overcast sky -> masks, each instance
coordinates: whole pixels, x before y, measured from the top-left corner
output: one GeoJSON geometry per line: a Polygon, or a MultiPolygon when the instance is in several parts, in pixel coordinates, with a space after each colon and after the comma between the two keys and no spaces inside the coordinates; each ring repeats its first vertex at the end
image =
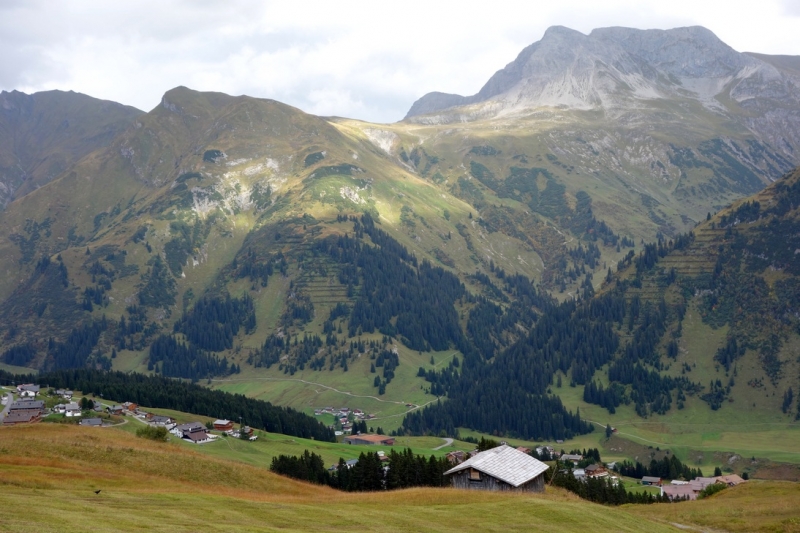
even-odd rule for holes
{"type": "Polygon", "coordinates": [[[164,92],[176,86],[277,99],[314,114],[344,116],[379,122],[399,121],[417,98],[432,90],[471,95],[529,44],[539,40],[548,26],[561,25],[586,33],[597,27],[625,26],[643,29],[704,25],[737,51],[800,55],[800,0],[581,0],[448,2],[407,0],[403,2],[333,1],[158,0],[98,1],[0,0],[0,89],[30,92],[53,89],[71,90],[149,110],[156,106],[164,92]]]}

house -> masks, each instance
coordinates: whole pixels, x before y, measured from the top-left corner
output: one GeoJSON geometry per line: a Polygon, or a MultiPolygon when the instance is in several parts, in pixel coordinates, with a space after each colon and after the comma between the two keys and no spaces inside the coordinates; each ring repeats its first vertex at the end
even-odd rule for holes
{"type": "Polygon", "coordinates": [[[138,409],[138,405],[132,402],[124,402],[122,405],[125,410],[130,412],[134,412],[138,409]]]}
{"type": "Polygon", "coordinates": [[[189,423],[181,424],[174,427],[171,432],[177,436],[181,437],[184,432],[190,432],[205,431],[206,429],[204,425],[199,422],[191,422],[189,423]]]}
{"type": "Polygon", "coordinates": [[[390,446],[394,446],[394,438],[381,435],[365,434],[367,435],[358,435],[346,437],[344,439],[344,443],[354,445],[372,445],[374,444],[390,446]]]}
{"type": "Polygon", "coordinates": [[[56,395],[61,397],[65,399],[70,399],[73,395],[73,391],[64,389],[57,389],[55,392],[56,395]]]}
{"type": "Polygon", "coordinates": [[[660,486],[662,485],[662,481],[660,477],[644,476],[641,480],[641,484],[643,485],[654,486],[660,486]]]}
{"type": "Polygon", "coordinates": [[[108,413],[112,415],[122,415],[124,412],[124,407],[121,405],[115,405],[107,407],[107,409],[108,413]]]}
{"type": "Polygon", "coordinates": [[[12,403],[9,407],[9,413],[13,413],[15,411],[29,411],[36,412],[40,415],[43,414],[45,407],[44,401],[38,400],[29,400],[20,400],[12,403]]]}
{"type": "Polygon", "coordinates": [[[520,447],[515,448],[519,451],[526,454],[530,454],[531,453],[531,449],[529,448],[520,446],[520,447]]]}
{"type": "Polygon", "coordinates": [[[457,450],[457,451],[450,452],[445,456],[448,461],[449,462],[454,465],[460,464],[462,462],[466,459],[467,455],[464,451],[457,450]]]}
{"type": "Polygon", "coordinates": [[[496,491],[535,492],[545,492],[544,474],[549,466],[527,454],[521,452],[516,449],[506,445],[502,445],[479,453],[443,474],[450,477],[451,485],[456,488],[496,491]]]}
{"type": "Polygon", "coordinates": [[[83,426],[96,427],[101,427],[102,425],[102,419],[98,418],[87,418],[80,421],[79,424],[83,426]]]}
{"type": "Polygon", "coordinates": [[[573,470],[573,475],[577,480],[584,481],[586,477],[586,470],[584,469],[579,468],[573,470]]]}
{"type": "Polygon", "coordinates": [[[562,454],[559,459],[563,462],[570,461],[574,463],[577,463],[583,460],[583,456],[578,454],[562,454]]]}
{"type": "Polygon", "coordinates": [[[609,474],[607,469],[601,465],[594,464],[586,467],[585,469],[585,473],[587,477],[596,478],[607,477],[609,474]]]}
{"type": "Polygon", "coordinates": [[[23,384],[17,386],[17,391],[22,398],[34,398],[39,394],[40,390],[40,386],[35,384],[23,384]]]}
{"type": "Polygon", "coordinates": [[[168,416],[152,415],[149,420],[149,424],[155,426],[164,426],[166,427],[174,424],[174,419],[168,416]]]}
{"type": "Polygon", "coordinates": [[[718,483],[723,483],[729,486],[735,486],[739,484],[744,483],[746,480],[735,474],[719,476],[716,479],[718,483]]]}
{"type": "Polygon", "coordinates": [[[65,416],[72,417],[81,416],[81,409],[79,404],[75,402],[71,402],[65,405],[65,416]]]}
{"type": "Polygon", "coordinates": [[[661,487],[661,495],[667,495],[671,500],[678,499],[697,500],[697,494],[690,485],[687,483],[680,485],[666,485],[661,487]]]}
{"type": "Polygon", "coordinates": [[[212,440],[209,435],[205,426],[199,422],[192,422],[175,426],[171,431],[171,433],[185,440],[198,444],[204,443],[212,440]]]}
{"type": "Polygon", "coordinates": [[[233,429],[233,422],[229,420],[222,419],[214,420],[213,426],[215,430],[222,431],[229,431],[233,429]]]}
{"type": "Polygon", "coordinates": [[[41,412],[36,410],[17,410],[9,413],[3,419],[3,426],[12,426],[17,424],[34,423],[41,421],[41,412]]]}

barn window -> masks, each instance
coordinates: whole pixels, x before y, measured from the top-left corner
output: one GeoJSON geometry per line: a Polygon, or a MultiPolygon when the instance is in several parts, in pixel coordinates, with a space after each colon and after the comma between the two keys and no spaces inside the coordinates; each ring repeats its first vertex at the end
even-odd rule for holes
{"type": "Polygon", "coordinates": [[[480,481],[481,479],[481,474],[478,470],[472,469],[470,469],[470,480],[480,481]]]}

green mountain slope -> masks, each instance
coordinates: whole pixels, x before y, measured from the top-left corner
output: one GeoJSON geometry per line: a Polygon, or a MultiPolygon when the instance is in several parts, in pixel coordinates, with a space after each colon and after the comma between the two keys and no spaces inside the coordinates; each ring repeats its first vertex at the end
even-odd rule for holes
{"type": "MultiPolygon", "coordinates": [[[[324,120],[278,102],[177,88],[105,147],[86,155],[56,179],[15,201],[0,215],[0,264],[6,274],[0,281],[0,363],[50,370],[81,366],[163,373],[305,409],[348,403],[376,415],[376,425],[416,433],[454,433],[458,427],[534,438],[567,438],[591,429],[576,411],[581,401],[641,417],[668,416],[686,406],[718,410],[728,398],[753,403],[736,372],[757,384],[764,371],[775,398],[754,402],[777,417],[795,371],[789,352],[796,346],[790,317],[759,326],[712,300],[748,283],[761,288],[761,281],[737,279],[723,286],[716,271],[733,272],[738,255],[722,255],[717,235],[738,231],[722,213],[697,227],[693,238],[678,234],[716,202],[762,187],[759,165],[741,165],[742,144],[702,141],[682,154],[688,181],[712,180],[694,204],[644,192],[630,174],[589,170],[588,163],[611,165],[614,148],[599,150],[587,141],[584,153],[564,148],[590,139],[590,128],[578,135],[558,122],[522,117],[500,130],[495,119],[458,125],[404,124],[379,126],[343,119],[324,120]],[[606,290],[600,287],[614,265],[640,265],[640,274],[625,273],[606,290]],[[693,334],[680,337],[685,317],[703,317],[685,325],[693,334]],[[642,238],[662,240],[639,253],[642,238]],[[709,264],[717,253],[731,264],[709,264]],[[664,273],[657,269],[672,261],[678,266],[664,273]]],[[[571,115],[601,131],[604,117],[587,110],[571,115]]],[[[793,207],[777,214],[779,229],[794,215],[793,207]]],[[[752,303],[778,310],[792,299],[752,303]]],[[[686,138],[677,125],[663,139],[686,138]]],[[[778,199],[778,184],[760,193],[778,199]]],[[[766,292],[775,276],[765,265],[766,292]]],[[[618,150],[631,150],[620,137],[618,150]]],[[[757,257],[769,253],[762,242],[757,257]]]]}
{"type": "Polygon", "coordinates": [[[4,206],[13,199],[19,198],[54,179],[81,158],[96,149],[106,146],[119,134],[131,125],[142,112],[134,108],[108,101],[99,100],[79,93],[56,91],[49,91],[28,95],[17,91],[7,92],[3,91],[0,95],[0,206],[4,206]]]}

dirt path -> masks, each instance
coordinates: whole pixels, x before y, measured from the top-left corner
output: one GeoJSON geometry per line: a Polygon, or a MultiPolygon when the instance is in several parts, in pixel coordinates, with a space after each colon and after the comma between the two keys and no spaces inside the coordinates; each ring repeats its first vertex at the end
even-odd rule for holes
{"type": "Polygon", "coordinates": [[[444,438],[445,443],[433,449],[435,451],[439,450],[445,447],[449,446],[453,444],[453,438],[444,438]]]}

